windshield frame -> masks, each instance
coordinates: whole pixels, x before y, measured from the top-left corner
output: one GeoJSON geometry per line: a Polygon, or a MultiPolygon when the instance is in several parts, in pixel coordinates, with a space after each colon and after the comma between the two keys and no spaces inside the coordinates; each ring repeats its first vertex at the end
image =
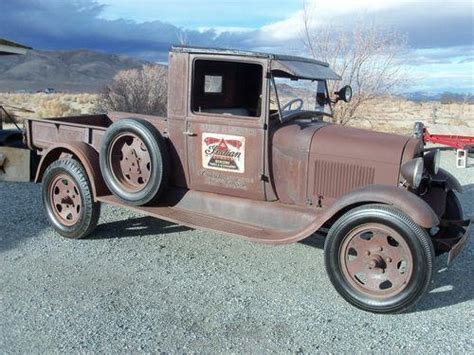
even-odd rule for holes
{"type": "MultiPolygon", "coordinates": [[[[331,117],[333,117],[333,113],[332,102],[330,98],[327,80],[323,80],[309,79],[297,77],[277,76],[271,73],[269,79],[272,84],[268,86],[273,88],[275,93],[275,97],[278,111],[278,117],[280,122],[284,123],[284,115],[281,109],[282,105],[280,100],[276,82],[275,80],[276,78],[293,80],[297,81],[301,80],[313,82],[324,82],[324,90],[326,98],[325,104],[329,106],[329,113],[324,111],[318,111],[316,109],[312,110],[301,110],[301,112],[311,113],[315,113],[317,115],[321,115],[331,117]]],[[[270,108],[271,93],[269,90],[268,103],[268,107],[270,108]]],[[[317,89],[314,93],[317,105],[317,99],[318,89],[317,89]]],[[[324,110],[324,105],[322,109],[324,110]]]]}

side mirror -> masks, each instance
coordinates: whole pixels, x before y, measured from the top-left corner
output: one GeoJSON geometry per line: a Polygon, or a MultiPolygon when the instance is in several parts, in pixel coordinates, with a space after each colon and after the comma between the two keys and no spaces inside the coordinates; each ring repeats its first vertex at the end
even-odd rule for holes
{"type": "Polygon", "coordinates": [[[335,92],[335,96],[336,95],[338,100],[342,100],[347,103],[351,101],[352,97],[352,90],[351,86],[347,85],[342,88],[339,91],[335,92]]]}

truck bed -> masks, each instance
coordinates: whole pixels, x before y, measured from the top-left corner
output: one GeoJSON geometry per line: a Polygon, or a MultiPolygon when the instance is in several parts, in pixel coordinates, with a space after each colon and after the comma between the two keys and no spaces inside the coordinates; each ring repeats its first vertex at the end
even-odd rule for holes
{"type": "Polygon", "coordinates": [[[157,116],[119,112],[111,112],[108,114],[84,115],[55,118],[37,119],[26,119],[26,135],[28,148],[34,150],[38,150],[40,154],[42,150],[46,149],[55,144],[61,143],[80,142],[86,143],[94,147],[94,149],[99,150],[101,140],[106,130],[114,121],[129,117],[140,118],[153,123],[159,130],[163,134],[166,130],[166,118],[157,116]]]}
{"type": "Polygon", "coordinates": [[[46,149],[52,145],[59,143],[82,142],[92,145],[95,149],[99,148],[101,139],[106,130],[112,124],[112,120],[106,115],[92,115],[74,116],[50,119],[26,119],[26,134],[28,147],[33,150],[41,150],[46,149]]]}

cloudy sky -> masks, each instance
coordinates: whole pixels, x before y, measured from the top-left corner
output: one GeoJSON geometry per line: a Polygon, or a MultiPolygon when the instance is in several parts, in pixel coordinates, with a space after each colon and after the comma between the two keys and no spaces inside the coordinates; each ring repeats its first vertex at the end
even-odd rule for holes
{"type": "MultiPolygon", "coordinates": [[[[302,55],[301,34],[301,16],[303,0],[232,0],[228,1],[186,0],[1,0],[0,5],[2,20],[0,27],[0,36],[27,44],[37,49],[71,49],[84,48],[137,56],[150,60],[163,61],[171,44],[177,43],[180,32],[190,44],[298,53],[302,55]]],[[[474,93],[474,5],[472,1],[426,0],[307,0],[313,12],[316,26],[331,24],[343,24],[348,27],[357,20],[364,19],[406,34],[410,52],[404,56],[413,80],[408,90],[436,92],[449,91],[474,93]]]]}

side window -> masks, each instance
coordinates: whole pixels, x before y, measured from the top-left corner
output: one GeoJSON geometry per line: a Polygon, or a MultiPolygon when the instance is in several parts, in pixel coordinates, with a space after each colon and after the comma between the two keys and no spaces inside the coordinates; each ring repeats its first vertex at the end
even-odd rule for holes
{"type": "Polygon", "coordinates": [[[262,80],[263,72],[262,66],[257,64],[243,63],[227,61],[205,60],[195,60],[193,70],[193,80],[191,96],[191,107],[193,112],[198,113],[207,113],[234,116],[260,117],[261,113],[262,80]]]}
{"type": "Polygon", "coordinates": [[[223,77],[220,75],[205,75],[204,86],[204,92],[205,94],[214,93],[220,94],[222,93],[222,89],[223,77]]]}

